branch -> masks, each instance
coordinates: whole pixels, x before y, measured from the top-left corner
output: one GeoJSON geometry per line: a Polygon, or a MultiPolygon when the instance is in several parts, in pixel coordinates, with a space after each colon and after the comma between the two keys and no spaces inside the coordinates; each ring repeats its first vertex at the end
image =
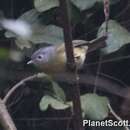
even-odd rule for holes
{"type": "Polygon", "coordinates": [[[72,33],[71,26],[70,14],[69,5],[69,0],[59,0],[61,9],[61,13],[63,24],[64,38],[65,44],[65,48],[67,60],[67,67],[71,68],[69,69],[73,69],[75,68],[74,64],[75,66],[74,55],[73,48],[72,39],[72,35],[71,31],[72,33]]]}
{"type": "Polygon", "coordinates": [[[17,130],[17,128],[16,128],[14,123],[9,113],[8,112],[7,108],[6,107],[6,106],[0,98],[0,123],[5,130],[17,130]]]}
{"type": "Polygon", "coordinates": [[[10,89],[8,93],[6,95],[3,100],[3,104],[4,102],[6,104],[9,99],[16,90],[17,89],[22,85],[26,83],[28,81],[34,80],[34,79],[38,78],[42,78],[46,76],[44,73],[40,73],[33,75],[26,78],[22,80],[18,83],[11,88],[13,89],[10,89]]]}
{"type": "Polygon", "coordinates": [[[61,9],[61,13],[63,24],[64,32],[65,48],[67,60],[67,66],[68,68],[73,70],[75,71],[75,75],[76,85],[73,85],[72,94],[73,107],[74,113],[73,122],[74,120],[74,129],[77,130],[84,130],[83,126],[82,125],[82,113],[81,109],[80,94],[79,83],[77,79],[78,76],[77,69],[74,58],[73,46],[72,41],[72,34],[71,25],[69,5],[69,0],[59,0],[61,9]]]}
{"type": "Polygon", "coordinates": [[[84,46],[88,46],[88,51],[86,52],[91,52],[104,47],[106,46],[106,42],[105,41],[107,38],[107,36],[103,35],[105,36],[100,37],[90,41],[83,41],[75,44],[74,46],[77,47],[84,46]]]}
{"type": "Polygon", "coordinates": [[[108,24],[110,13],[110,0],[104,0],[104,12],[105,18],[106,28],[105,29],[107,35],[108,32],[108,24]]]}

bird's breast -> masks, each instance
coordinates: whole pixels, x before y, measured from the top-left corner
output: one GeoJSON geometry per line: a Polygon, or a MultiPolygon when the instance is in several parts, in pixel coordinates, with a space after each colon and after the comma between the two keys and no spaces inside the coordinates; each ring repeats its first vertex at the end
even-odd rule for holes
{"type": "Polygon", "coordinates": [[[54,57],[54,59],[47,63],[42,64],[39,66],[42,71],[48,74],[52,74],[55,73],[53,74],[65,72],[66,70],[66,61],[65,52],[64,54],[60,54],[59,56],[59,54],[54,57]]]}

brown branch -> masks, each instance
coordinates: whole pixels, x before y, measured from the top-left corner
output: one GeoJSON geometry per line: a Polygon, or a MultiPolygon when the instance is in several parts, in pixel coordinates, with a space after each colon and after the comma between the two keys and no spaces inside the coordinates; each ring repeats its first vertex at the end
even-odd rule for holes
{"type": "Polygon", "coordinates": [[[91,41],[85,41],[87,42],[77,44],[76,47],[81,46],[88,46],[88,50],[87,53],[88,53],[92,52],[101,48],[104,48],[106,45],[106,41],[105,41],[107,38],[108,37],[104,35],[104,36],[97,38],[91,41]]]}
{"type": "Polygon", "coordinates": [[[17,130],[17,129],[9,113],[8,112],[8,111],[5,104],[6,104],[8,100],[17,89],[22,85],[28,81],[35,80],[33,79],[47,77],[47,75],[43,73],[39,73],[34,75],[33,75],[26,78],[22,80],[12,87],[12,88],[6,95],[3,100],[1,98],[0,101],[0,122],[2,126],[5,130],[17,130]]]}
{"type": "Polygon", "coordinates": [[[17,129],[9,113],[8,112],[7,108],[6,107],[6,106],[0,98],[0,123],[2,127],[6,130],[17,130],[17,129]]]}
{"type": "Polygon", "coordinates": [[[106,27],[105,30],[107,34],[108,32],[108,24],[110,13],[110,0],[104,0],[104,11],[105,19],[106,27]]]}
{"type": "Polygon", "coordinates": [[[12,87],[13,88],[9,90],[9,91],[6,95],[3,100],[4,103],[6,104],[8,100],[16,90],[17,89],[26,82],[29,81],[33,80],[37,78],[41,78],[47,76],[43,73],[39,73],[34,75],[33,75],[26,78],[22,80],[18,83],[12,87]]]}
{"type": "Polygon", "coordinates": [[[97,50],[98,49],[106,46],[105,40],[107,39],[107,36],[103,35],[105,36],[102,36],[93,40],[89,41],[80,42],[75,44],[74,46],[76,47],[83,46],[89,46],[87,47],[91,50],[97,50]],[[93,48],[95,49],[90,49],[93,48]],[[97,47],[97,45],[98,45],[98,46],[97,47]],[[96,46],[96,47],[95,48],[95,46],[96,46]]]}
{"type": "MultiPolygon", "coordinates": [[[[108,36],[108,24],[110,12],[109,9],[110,11],[109,7],[110,9],[109,5],[110,7],[110,1],[108,0],[104,0],[104,8],[105,22],[105,35],[108,36]]],[[[96,93],[97,88],[97,84],[96,86],[98,78],[101,68],[102,64],[101,63],[103,56],[104,55],[100,54],[98,67],[97,70],[95,82],[95,86],[93,92],[96,93]]]]}
{"type": "Polygon", "coordinates": [[[78,41],[74,42],[73,40],[74,47],[87,46],[88,46],[88,49],[87,53],[89,53],[104,47],[106,47],[106,42],[107,36],[103,36],[98,38],[97,38],[91,41],[88,41],[80,40],[77,42],[78,41]]]}
{"type": "Polygon", "coordinates": [[[73,65],[75,64],[74,61],[75,63],[74,58],[74,54],[73,50],[72,37],[71,22],[69,6],[69,0],[59,0],[61,9],[61,14],[63,23],[62,27],[63,26],[64,37],[65,45],[66,54],[67,60],[67,67],[70,67],[68,68],[72,69],[76,66],[73,65]]]}
{"type": "MultiPolygon", "coordinates": [[[[76,73],[77,72],[76,70],[77,68],[75,63],[74,56],[72,40],[71,24],[69,8],[69,0],[59,0],[60,4],[60,5],[62,16],[63,25],[64,33],[65,47],[67,60],[67,64],[68,68],[73,69],[74,69],[76,73]]],[[[73,85],[72,92],[73,109],[74,115],[73,119],[74,123],[73,122],[74,126],[74,129],[77,130],[84,130],[83,126],[82,125],[82,113],[81,109],[80,94],[79,86],[78,81],[76,75],[78,74],[75,74],[76,85],[73,85]]]]}

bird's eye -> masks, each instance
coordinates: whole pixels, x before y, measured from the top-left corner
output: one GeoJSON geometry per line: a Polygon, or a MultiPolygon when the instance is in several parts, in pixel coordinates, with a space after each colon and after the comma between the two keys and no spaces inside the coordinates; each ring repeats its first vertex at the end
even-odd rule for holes
{"type": "Polygon", "coordinates": [[[40,60],[43,58],[42,54],[41,56],[40,54],[37,58],[40,60]]]}

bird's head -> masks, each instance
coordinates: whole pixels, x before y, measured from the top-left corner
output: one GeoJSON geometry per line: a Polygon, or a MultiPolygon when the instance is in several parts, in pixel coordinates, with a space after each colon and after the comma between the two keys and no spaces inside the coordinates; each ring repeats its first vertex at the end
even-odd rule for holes
{"type": "Polygon", "coordinates": [[[41,48],[32,54],[31,59],[31,60],[26,63],[29,64],[33,64],[39,66],[37,65],[42,65],[43,63],[43,65],[51,62],[53,59],[55,55],[55,47],[53,46],[48,46],[50,47],[45,47],[41,48]]]}

